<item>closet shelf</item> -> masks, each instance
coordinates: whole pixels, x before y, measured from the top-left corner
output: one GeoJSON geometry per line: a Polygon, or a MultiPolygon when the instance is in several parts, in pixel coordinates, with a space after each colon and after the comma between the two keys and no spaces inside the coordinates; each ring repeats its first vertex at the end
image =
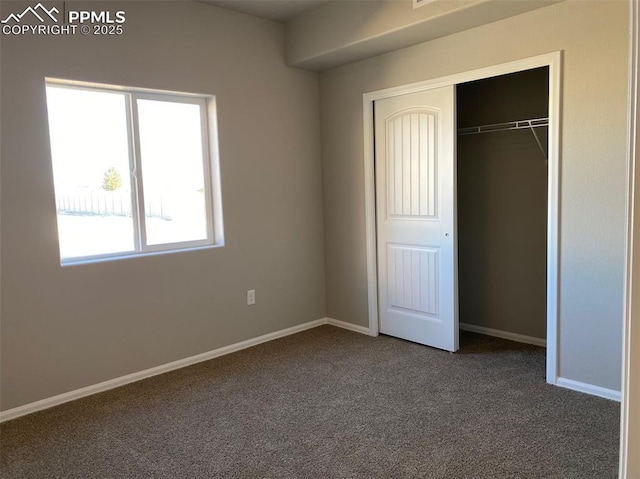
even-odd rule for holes
{"type": "Polygon", "coordinates": [[[460,128],[457,130],[458,135],[466,135],[502,131],[526,129],[530,129],[534,137],[539,148],[547,161],[547,154],[534,128],[549,127],[549,119],[548,118],[542,118],[500,123],[483,125],[479,126],[460,128]]]}
{"type": "Polygon", "coordinates": [[[549,118],[539,118],[537,119],[521,120],[517,121],[491,124],[461,128],[457,130],[458,135],[465,135],[483,133],[487,133],[499,131],[525,129],[543,127],[547,127],[549,124],[549,118]]]}

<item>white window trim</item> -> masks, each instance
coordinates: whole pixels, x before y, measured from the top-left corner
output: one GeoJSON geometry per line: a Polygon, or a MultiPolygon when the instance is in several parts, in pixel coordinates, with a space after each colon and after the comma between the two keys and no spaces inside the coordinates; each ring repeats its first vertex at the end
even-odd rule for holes
{"type": "Polygon", "coordinates": [[[134,250],[68,258],[61,258],[61,265],[65,266],[100,262],[128,258],[215,248],[224,246],[221,190],[218,145],[216,100],[214,96],[107,85],[52,78],[45,78],[45,85],[60,88],[66,88],[126,94],[127,133],[129,148],[129,171],[131,179],[132,213],[134,228],[134,250]],[[204,177],[205,209],[207,228],[207,239],[154,245],[147,245],[146,235],[143,176],[142,172],[137,105],[137,99],[143,99],[200,105],[201,116],[201,130],[204,177]]]}

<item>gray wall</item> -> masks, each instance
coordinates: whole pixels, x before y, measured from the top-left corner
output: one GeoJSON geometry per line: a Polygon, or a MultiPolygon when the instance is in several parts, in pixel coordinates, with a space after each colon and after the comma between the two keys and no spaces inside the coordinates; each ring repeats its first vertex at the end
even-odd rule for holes
{"type": "MultiPolygon", "coordinates": [[[[285,67],[282,25],[193,2],[90,2],[84,9],[126,10],[125,34],[120,37],[3,36],[1,83],[1,194],[2,297],[1,314],[1,405],[4,410],[326,316],[319,120],[318,74],[285,67]],[[222,248],[67,267],[60,267],[44,85],[44,76],[140,87],[217,95],[226,247],[222,248]],[[245,294],[249,288],[257,289],[257,305],[246,307],[245,294]]],[[[23,9],[25,4],[2,3],[2,14],[23,9]]],[[[82,9],[82,5],[66,2],[67,9],[82,9]]]]}
{"type": "MultiPolygon", "coordinates": [[[[526,129],[457,136],[458,272],[460,322],[540,338],[546,338],[546,244],[547,222],[547,162],[531,131],[526,129]]],[[[458,128],[544,117],[548,116],[548,68],[542,68],[459,85],[457,89],[458,128]]],[[[548,128],[538,128],[537,132],[545,148],[548,128]]]]}
{"type": "Polygon", "coordinates": [[[567,1],[521,15],[394,52],[324,72],[321,76],[323,177],[324,183],[327,312],[330,317],[367,326],[367,301],[362,110],[362,93],[437,77],[559,50],[564,50],[561,152],[560,307],[559,369],[562,377],[617,390],[620,384],[625,217],[627,64],[628,56],[628,4],[622,1],[567,1]]]}

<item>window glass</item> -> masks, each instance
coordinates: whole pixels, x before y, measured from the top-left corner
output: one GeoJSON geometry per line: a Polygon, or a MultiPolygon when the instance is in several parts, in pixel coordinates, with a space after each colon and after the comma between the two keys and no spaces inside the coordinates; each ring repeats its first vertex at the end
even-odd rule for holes
{"type": "Polygon", "coordinates": [[[130,251],[135,249],[130,168],[126,108],[126,97],[122,94],[49,86],[47,90],[48,112],[61,259],[130,251]]]}
{"type": "Polygon", "coordinates": [[[201,122],[201,106],[197,104],[138,99],[138,114],[143,185],[145,200],[145,219],[147,244],[152,245],[200,240],[207,238],[207,224],[204,173],[202,127],[201,122]]]}

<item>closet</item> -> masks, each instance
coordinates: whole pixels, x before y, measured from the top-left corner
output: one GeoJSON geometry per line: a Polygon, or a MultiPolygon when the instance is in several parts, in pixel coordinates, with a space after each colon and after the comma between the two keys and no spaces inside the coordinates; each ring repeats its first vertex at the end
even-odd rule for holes
{"type": "Polygon", "coordinates": [[[457,200],[459,312],[460,328],[480,331],[484,328],[544,340],[546,336],[547,172],[549,81],[549,69],[545,67],[456,85],[457,123],[457,200]]]}

